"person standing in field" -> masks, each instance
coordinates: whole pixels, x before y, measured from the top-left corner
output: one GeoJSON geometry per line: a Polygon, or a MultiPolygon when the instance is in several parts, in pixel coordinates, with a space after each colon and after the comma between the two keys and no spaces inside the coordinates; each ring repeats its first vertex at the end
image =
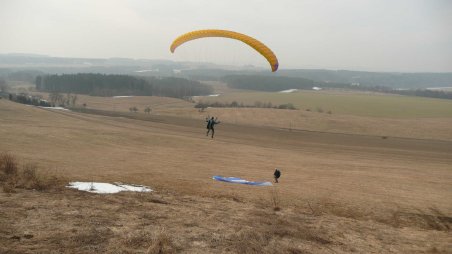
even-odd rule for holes
{"type": "Polygon", "coordinates": [[[219,124],[221,122],[217,121],[217,118],[212,117],[209,119],[210,118],[206,118],[207,126],[207,131],[206,136],[208,136],[210,131],[212,131],[211,138],[215,137],[214,136],[214,126],[215,124],[219,124]]]}
{"type": "Polygon", "coordinates": [[[275,181],[275,183],[278,183],[278,179],[280,178],[281,174],[280,170],[276,168],[275,169],[274,175],[275,181]]]}

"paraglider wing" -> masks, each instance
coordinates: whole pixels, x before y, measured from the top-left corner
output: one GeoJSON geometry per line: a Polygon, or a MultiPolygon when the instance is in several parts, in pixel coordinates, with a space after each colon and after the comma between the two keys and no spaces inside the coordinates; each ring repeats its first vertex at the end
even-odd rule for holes
{"type": "Polygon", "coordinates": [[[276,55],[272,52],[273,51],[261,42],[247,35],[231,31],[225,30],[209,29],[207,30],[200,30],[189,32],[180,36],[173,41],[170,48],[171,52],[174,53],[175,49],[179,46],[188,41],[206,37],[221,37],[239,40],[248,45],[264,56],[271,66],[272,72],[275,72],[278,68],[279,64],[276,55]]]}

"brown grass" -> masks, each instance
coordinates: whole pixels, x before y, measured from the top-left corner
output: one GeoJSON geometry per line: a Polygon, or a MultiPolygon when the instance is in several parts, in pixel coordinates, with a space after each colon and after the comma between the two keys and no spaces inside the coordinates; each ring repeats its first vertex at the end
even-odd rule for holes
{"type": "Polygon", "coordinates": [[[18,170],[19,164],[15,156],[8,153],[2,153],[0,156],[0,184],[2,184],[4,192],[9,193],[14,193],[16,188],[32,189],[40,191],[52,190],[61,189],[64,185],[65,179],[57,176],[47,171],[39,170],[37,165],[28,163],[23,166],[22,170],[18,170]]]}
{"type": "MultiPolygon", "coordinates": [[[[111,111],[119,113],[128,113],[130,107],[136,106],[141,110],[136,114],[140,118],[147,117],[143,110],[147,105],[152,108],[152,116],[165,115],[197,119],[201,121],[208,115],[217,117],[224,122],[245,125],[264,126],[300,130],[369,135],[384,137],[398,137],[452,140],[452,132],[450,128],[452,124],[452,117],[413,117],[409,118],[381,117],[371,117],[341,114],[330,114],[315,112],[308,112],[304,110],[289,110],[254,108],[208,108],[203,113],[194,108],[194,104],[180,99],[151,96],[141,96],[126,98],[94,97],[94,96],[79,95],[79,107],[84,102],[88,104],[88,109],[111,111]]],[[[37,93],[47,98],[47,93],[37,93]]],[[[221,88],[219,92],[225,90],[221,88]]],[[[226,92],[231,92],[229,88],[226,92]]]]}
{"type": "Polygon", "coordinates": [[[140,230],[128,233],[124,236],[122,241],[126,248],[133,250],[148,248],[153,241],[153,232],[149,230],[143,229],[145,230],[140,230]]]}
{"type": "Polygon", "coordinates": [[[19,175],[17,162],[15,157],[8,153],[1,153],[0,156],[0,182],[3,186],[3,190],[7,193],[11,193],[14,192],[14,189],[18,181],[19,175]]]}
{"type": "MultiPolygon", "coordinates": [[[[151,114],[155,114],[153,112],[165,109],[193,108],[194,104],[184,100],[173,98],[166,97],[148,96],[139,96],[118,98],[108,97],[102,97],[83,95],[77,95],[76,107],[82,107],[83,103],[87,105],[86,108],[91,109],[95,109],[112,111],[121,112],[130,112],[130,107],[137,107],[139,113],[144,113],[144,109],[149,106],[152,109],[151,114]]],[[[44,97],[44,98],[48,98],[48,93],[35,92],[34,94],[38,94],[44,97]]]]}
{"type": "Polygon", "coordinates": [[[152,239],[151,244],[145,253],[152,254],[176,253],[176,250],[174,246],[172,238],[165,229],[160,229],[152,239]]]}
{"type": "Polygon", "coordinates": [[[278,190],[276,186],[275,186],[271,188],[270,193],[270,198],[272,207],[274,211],[278,211],[281,210],[280,203],[280,199],[278,190]]]}
{"type": "Polygon", "coordinates": [[[308,222],[304,216],[293,214],[284,214],[270,213],[263,211],[253,213],[252,219],[236,234],[232,238],[234,252],[239,253],[304,253],[305,251],[296,246],[290,244],[286,246],[286,241],[295,242],[300,240],[310,242],[317,245],[318,243],[322,248],[329,249],[328,245],[334,243],[328,238],[332,238],[328,234],[327,230],[314,227],[308,222]]]}
{"type": "Polygon", "coordinates": [[[10,154],[6,153],[2,153],[1,155],[0,153],[0,172],[3,175],[0,179],[5,180],[6,180],[11,177],[14,178],[17,176],[17,162],[15,157],[10,154]]]}
{"type": "Polygon", "coordinates": [[[367,136],[281,130],[270,128],[223,123],[218,126],[215,139],[205,139],[204,122],[182,118],[161,116],[158,120],[141,120],[45,110],[21,105],[1,100],[0,108],[0,131],[0,151],[13,151],[15,157],[22,161],[40,164],[17,163],[17,176],[16,193],[7,194],[0,190],[0,253],[15,252],[107,253],[118,252],[128,253],[167,250],[171,252],[202,253],[351,253],[419,253],[431,251],[444,252],[450,249],[451,183],[452,177],[450,172],[452,144],[446,141],[371,137],[367,136]],[[37,177],[45,173],[82,181],[124,182],[148,185],[157,191],[152,193],[122,193],[114,195],[99,195],[72,190],[48,191],[33,191],[37,177]],[[282,169],[283,175],[278,185],[279,211],[275,211],[269,188],[223,183],[212,180],[212,175],[236,176],[258,181],[271,181],[275,166],[282,169]],[[58,171],[47,171],[40,168],[58,168],[58,171]],[[160,234],[161,228],[165,228],[165,234],[160,234]]]}

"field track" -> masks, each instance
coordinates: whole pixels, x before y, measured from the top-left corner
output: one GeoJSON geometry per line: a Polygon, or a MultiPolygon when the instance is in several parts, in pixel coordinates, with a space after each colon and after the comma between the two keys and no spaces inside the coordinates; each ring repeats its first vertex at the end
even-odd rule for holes
{"type": "MultiPolygon", "coordinates": [[[[241,125],[226,123],[222,123],[217,127],[217,138],[223,142],[240,144],[257,145],[262,147],[303,150],[315,149],[316,145],[321,149],[340,150],[347,147],[354,147],[354,149],[364,150],[369,149],[375,151],[380,150],[384,153],[390,154],[391,150],[423,153],[427,156],[436,154],[439,158],[443,158],[448,154],[452,153],[452,141],[393,137],[335,133],[322,132],[317,131],[294,130],[272,127],[261,127],[241,125]]],[[[126,113],[113,112],[97,110],[88,110],[87,113],[98,115],[111,116],[141,120],[145,121],[145,123],[136,122],[137,125],[157,124],[162,129],[175,131],[178,135],[199,137],[200,129],[203,130],[204,126],[204,119],[195,120],[197,119],[179,117],[158,115],[158,116],[137,115],[126,113]]],[[[90,119],[76,114],[64,112],[56,112],[64,115],[77,118],[90,119]]],[[[90,121],[97,121],[93,119],[90,121]]]]}

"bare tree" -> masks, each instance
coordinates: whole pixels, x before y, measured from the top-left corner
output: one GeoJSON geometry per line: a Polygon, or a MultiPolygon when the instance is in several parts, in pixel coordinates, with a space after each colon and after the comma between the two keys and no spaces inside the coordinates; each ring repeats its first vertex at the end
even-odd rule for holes
{"type": "Polygon", "coordinates": [[[66,96],[65,100],[64,101],[65,106],[66,105],[70,105],[71,99],[71,93],[67,93],[66,96]]]}
{"type": "Polygon", "coordinates": [[[150,114],[151,110],[150,106],[147,106],[144,110],[145,113],[150,114]]]}
{"type": "Polygon", "coordinates": [[[134,112],[134,113],[138,112],[138,109],[135,105],[134,107],[130,107],[129,110],[130,112],[134,112]]]}
{"type": "Polygon", "coordinates": [[[77,95],[73,95],[71,98],[71,102],[72,106],[75,106],[76,104],[77,99],[77,95]]]}
{"type": "Polygon", "coordinates": [[[67,93],[66,95],[65,104],[69,106],[73,106],[74,107],[76,103],[77,97],[77,95],[71,95],[71,93],[67,93]]]}
{"type": "Polygon", "coordinates": [[[49,100],[53,106],[64,105],[64,96],[58,92],[54,91],[49,94],[49,100]]]}

